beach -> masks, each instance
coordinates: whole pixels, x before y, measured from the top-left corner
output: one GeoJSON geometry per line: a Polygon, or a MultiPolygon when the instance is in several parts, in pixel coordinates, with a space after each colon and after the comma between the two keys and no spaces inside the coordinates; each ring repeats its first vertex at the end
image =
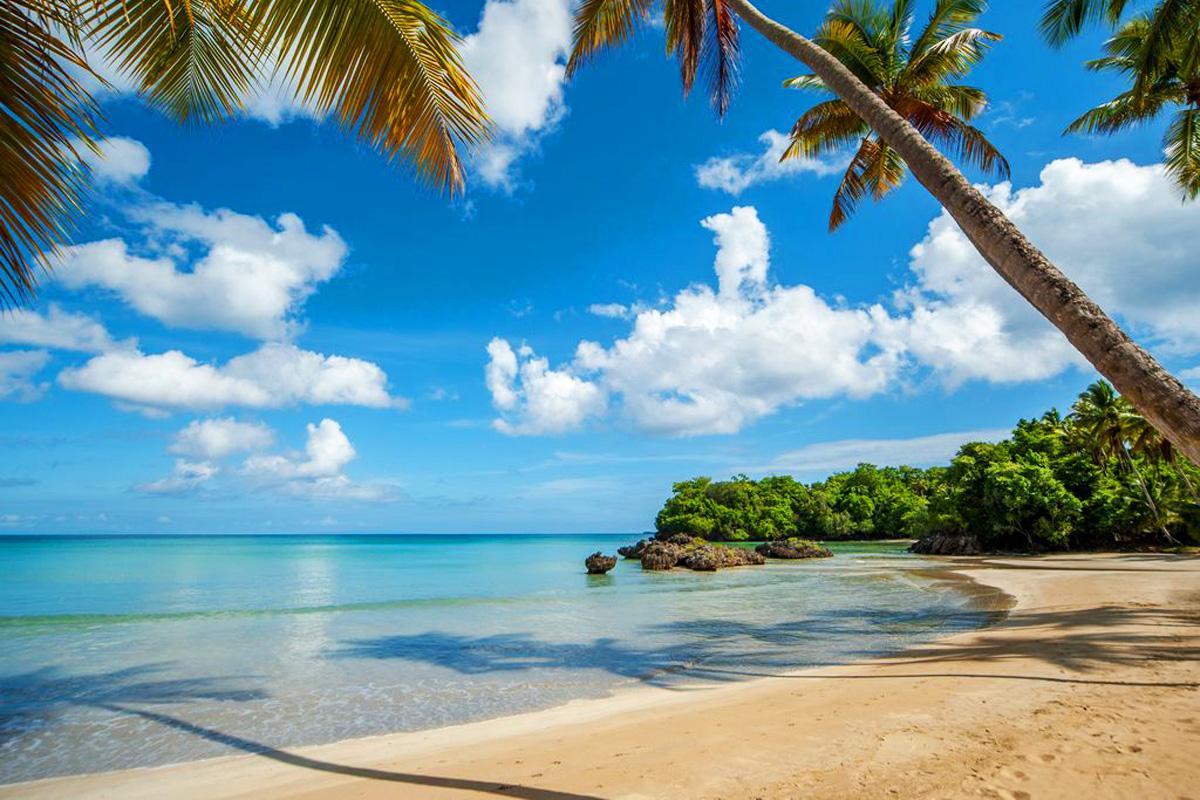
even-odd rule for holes
{"type": "MultiPolygon", "coordinates": [[[[605,699],[575,701],[557,708],[424,732],[396,734],[159,767],[44,780],[0,787],[0,798],[252,798],[514,797],[550,800],[579,798],[1002,797],[1184,797],[1200,786],[1200,769],[1192,756],[1200,742],[1200,559],[1152,554],[942,559],[946,568],[1011,597],[1010,613],[996,625],[916,646],[891,657],[717,685],[635,688],[605,699]]],[[[222,738],[222,733],[192,725],[192,735],[222,738]]],[[[188,721],[164,716],[161,725],[188,728],[188,721]]],[[[250,744],[225,737],[233,749],[250,744]]]]}

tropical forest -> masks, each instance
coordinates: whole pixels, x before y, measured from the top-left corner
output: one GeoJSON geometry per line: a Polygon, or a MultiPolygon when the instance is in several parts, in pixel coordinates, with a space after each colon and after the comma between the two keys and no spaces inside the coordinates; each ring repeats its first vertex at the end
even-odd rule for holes
{"type": "Polygon", "coordinates": [[[677,483],[655,520],[659,533],[685,533],[712,540],[751,541],[797,537],[826,540],[950,537],[973,537],[985,551],[1099,550],[1179,545],[1200,542],[1200,469],[1177,454],[1174,448],[1105,381],[1090,384],[1065,415],[1052,408],[1038,419],[1020,420],[1005,441],[964,443],[949,465],[926,468],[864,464],[808,485],[788,476],[769,476],[755,481],[741,474],[723,482],[702,476],[677,483]]]}

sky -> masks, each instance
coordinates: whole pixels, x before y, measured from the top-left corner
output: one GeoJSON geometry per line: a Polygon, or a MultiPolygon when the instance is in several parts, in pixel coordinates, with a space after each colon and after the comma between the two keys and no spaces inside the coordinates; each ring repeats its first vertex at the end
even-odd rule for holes
{"type": "MultiPolygon", "coordinates": [[[[714,117],[701,91],[686,101],[656,25],[565,81],[569,0],[487,0],[443,5],[496,123],[495,140],[473,156],[466,195],[448,200],[274,89],[248,99],[246,117],[212,129],[182,128],[145,107],[117,81],[103,96],[107,141],[84,222],[32,306],[0,317],[0,531],[15,533],[620,532],[647,530],[673,482],[696,476],[791,474],[810,481],[858,463],[944,464],[964,441],[1002,438],[1018,418],[1066,407],[1095,375],[1064,340],[981,261],[927,193],[911,179],[881,203],[866,203],[838,233],[825,230],[842,159],[778,163],[784,133],[813,100],[780,84],[804,69],[744,28],[742,85],[724,121],[714,117]]],[[[977,122],[1012,164],[1010,183],[967,172],[1049,256],[1187,383],[1200,385],[1200,205],[1181,203],[1161,171],[1161,124],[1109,137],[1063,136],[1073,117],[1120,90],[1114,79],[1081,68],[1099,49],[1101,30],[1055,52],[1036,37],[1037,3],[996,3],[981,24],[1005,36],[967,81],[988,91],[992,103],[977,122]]],[[[824,5],[763,0],[761,9],[804,33],[816,28],[824,5]]]]}

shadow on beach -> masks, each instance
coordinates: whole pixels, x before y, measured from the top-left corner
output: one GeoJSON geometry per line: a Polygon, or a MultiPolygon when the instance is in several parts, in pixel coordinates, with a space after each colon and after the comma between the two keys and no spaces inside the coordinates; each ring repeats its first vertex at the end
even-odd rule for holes
{"type": "Polygon", "coordinates": [[[52,668],[0,678],[0,743],[33,725],[45,725],[64,709],[74,706],[102,709],[117,715],[137,717],[238,751],[300,768],[366,779],[428,787],[463,790],[531,800],[599,800],[592,796],[521,785],[366,768],[315,759],[189,721],[179,716],[138,706],[176,705],[199,700],[242,702],[266,698],[263,690],[233,686],[237,678],[157,679],[153,678],[170,664],[160,663],[107,672],[66,675],[52,668]]]}

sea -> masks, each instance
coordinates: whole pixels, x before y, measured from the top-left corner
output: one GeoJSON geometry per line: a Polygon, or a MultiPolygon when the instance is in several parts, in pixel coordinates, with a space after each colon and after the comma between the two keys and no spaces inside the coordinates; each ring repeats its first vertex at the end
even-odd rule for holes
{"type": "Polygon", "coordinates": [[[631,534],[510,534],[498,535],[0,536],[0,783],[264,751],[384,733],[428,729],[556,706],[578,698],[604,698],[631,687],[721,683],[897,652],[908,646],[986,624],[996,616],[965,586],[895,543],[834,543],[835,557],[698,573],[689,571],[643,572],[638,562],[622,560],[609,575],[587,576],[582,560],[595,550],[610,553],[639,537],[631,534]]]}

